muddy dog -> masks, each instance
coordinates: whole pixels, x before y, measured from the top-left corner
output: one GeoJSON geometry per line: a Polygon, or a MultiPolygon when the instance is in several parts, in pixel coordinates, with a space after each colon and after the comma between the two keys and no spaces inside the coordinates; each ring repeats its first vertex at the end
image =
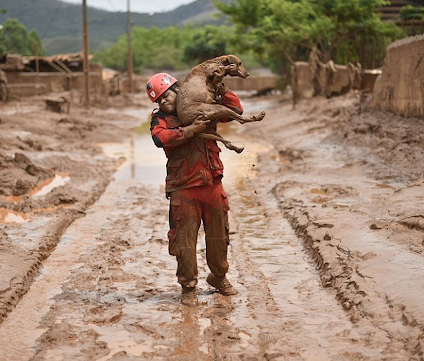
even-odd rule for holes
{"type": "MultiPolygon", "coordinates": [[[[241,60],[236,55],[226,55],[210,59],[192,68],[185,80],[181,83],[177,98],[177,110],[178,118],[186,125],[191,124],[193,120],[198,118],[203,120],[210,119],[212,125],[217,124],[221,118],[235,119],[242,124],[249,122],[259,121],[263,119],[265,115],[264,111],[255,116],[249,117],[245,117],[226,107],[217,103],[216,96],[218,87],[222,86],[223,78],[228,75],[246,78],[249,74],[242,64],[241,60]]],[[[235,151],[240,154],[244,149],[233,144],[229,141],[225,139],[212,129],[208,127],[206,131],[197,135],[199,137],[222,142],[227,148],[235,151]]]]}

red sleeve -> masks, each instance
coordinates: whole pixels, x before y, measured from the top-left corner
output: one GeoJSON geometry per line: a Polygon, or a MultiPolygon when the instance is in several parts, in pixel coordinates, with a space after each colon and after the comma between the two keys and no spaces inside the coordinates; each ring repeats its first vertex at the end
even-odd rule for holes
{"type": "MultiPolygon", "coordinates": [[[[243,109],[239,98],[232,91],[228,91],[225,95],[221,97],[221,104],[235,111],[236,113],[241,115],[243,113],[243,109]]],[[[220,122],[227,122],[233,119],[224,118],[226,119],[221,119],[220,122]]]]}
{"type": "Polygon", "coordinates": [[[168,125],[167,119],[155,113],[152,113],[151,118],[151,125],[150,129],[152,138],[156,146],[160,148],[177,146],[188,141],[185,137],[183,132],[182,127],[169,128],[168,125]]]}

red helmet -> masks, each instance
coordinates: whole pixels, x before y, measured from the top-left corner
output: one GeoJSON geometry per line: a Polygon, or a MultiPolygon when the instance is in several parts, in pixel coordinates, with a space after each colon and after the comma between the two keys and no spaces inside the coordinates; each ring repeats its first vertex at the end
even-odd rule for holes
{"type": "Polygon", "coordinates": [[[174,84],[177,83],[177,79],[166,73],[157,73],[150,78],[146,85],[146,90],[148,96],[152,102],[156,102],[159,97],[174,84]]]}

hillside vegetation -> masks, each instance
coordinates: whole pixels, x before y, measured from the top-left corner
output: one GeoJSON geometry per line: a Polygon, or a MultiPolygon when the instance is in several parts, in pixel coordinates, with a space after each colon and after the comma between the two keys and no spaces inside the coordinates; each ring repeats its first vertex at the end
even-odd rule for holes
{"type": "MultiPolygon", "coordinates": [[[[36,30],[41,38],[48,54],[75,52],[81,51],[82,45],[82,14],[81,5],[67,3],[57,0],[2,0],[0,7],[7,10],[7,14],[0,14],[0,23],[4,23],[7,18],[16,18],[30,30],[36,30]]],[[[224,21],[213,16],[217,11],[213,6],[211,0],[197,0],[190,4],[181,6],[169,12],[151,14],[145,13],[131,13],[131,21],[133,26],[147,28],[156,27],[160,28],[175,25],[181,25],[189,23],[219,24],[224,21]]],[[[126,32],[127,12],[110,12],[88,7],[90,49],[97,50],[108,47],[117,41],[118,37],[126,32]]]]}

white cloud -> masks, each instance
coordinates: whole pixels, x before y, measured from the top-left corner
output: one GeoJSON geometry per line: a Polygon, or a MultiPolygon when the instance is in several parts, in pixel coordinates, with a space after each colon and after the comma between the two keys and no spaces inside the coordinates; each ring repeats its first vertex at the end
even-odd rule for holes
{"type": "MultiPolygon", "coordinates": [[[[160,12],[169,11],[174,9],[181,5],[188,4],[194,2],[194,0],[161,0],[157,1],[153,0],[130,0],[130,8],[131,12],[145,13],[160,12]]],[[[128,0],[86,0],[87,6],[101,9],[114,12],[117,11],[126,12],[128,8],[128,0]]],[[[60,0],[65,2],[78,4],[82,4],[82,0],[60,0]]]]}

